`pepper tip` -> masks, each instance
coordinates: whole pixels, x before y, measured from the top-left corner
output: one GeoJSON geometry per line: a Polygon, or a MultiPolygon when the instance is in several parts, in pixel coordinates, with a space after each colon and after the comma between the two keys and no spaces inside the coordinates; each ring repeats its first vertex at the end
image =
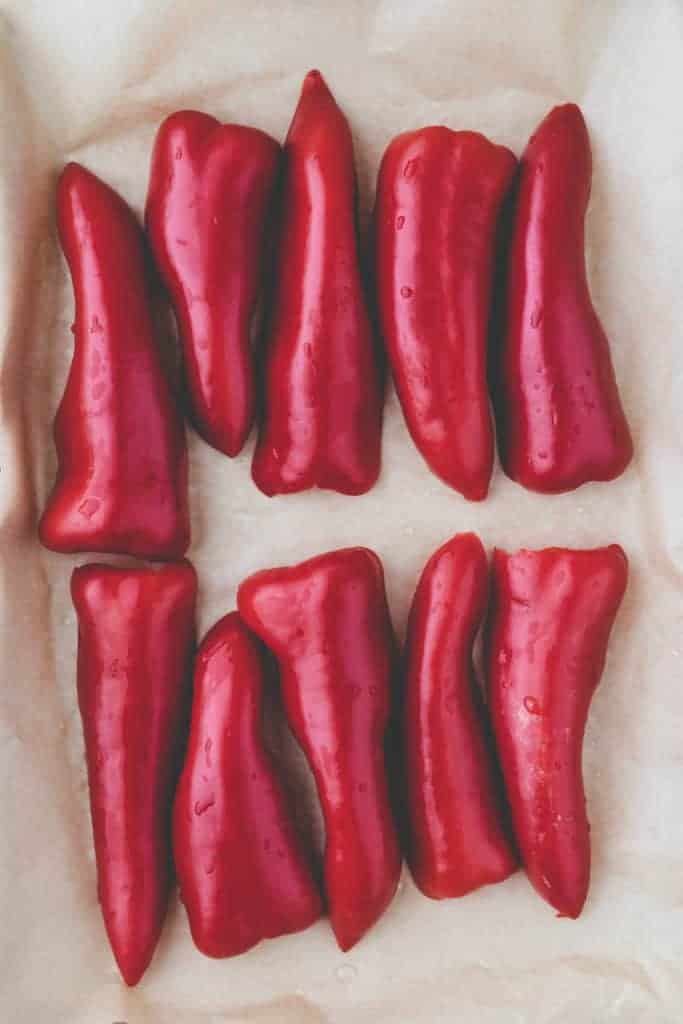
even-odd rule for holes
{"type": "Polygon", "coordinates": [[[306,75],[303,81],[302,90],[302,94],[317,92],[331,95],[330,90],[320,70],[316,69],[311,69],[306,75]]]}
{"type": "Polygon", "coordinates": [[[577,124],[585,127],[585,120],[581,109],[578,104],[573,101],[557,105],[551,109],[544,120],[553,122],[562,121],[577,124]]]}
{"type": "Polygon", "coordinates": [[[69,161],[64,166],[59,176],[59,186],[62,188],[71,186],[90,177],[91,173],[81,164],[76,161],[69,161]]]}

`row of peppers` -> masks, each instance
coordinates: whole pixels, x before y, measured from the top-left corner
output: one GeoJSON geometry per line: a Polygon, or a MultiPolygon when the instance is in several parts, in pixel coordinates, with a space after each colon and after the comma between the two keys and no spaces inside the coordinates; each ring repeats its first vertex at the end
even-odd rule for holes
{"type": "Polygon", "coordinates": [[[90,565],[74,569],[71,590],[79,622],[78,693],[85,737],[99,892],[106,929],[124,980],[135,985],[150,961],[161,930],[175,867],[195,944],[214,958],[240,954],[263,939],[301,930],[319,918],[325,906],[340,949],[350,949],[385,911],[397,888],[404,851],[417,886],[430,898],[458,897],[511,875],[521,860],[534,887],[562,916],[577,917],[586,899],[591,865],[581,766],[583,734],[590,701],[602,672],[610,631],[626,586],[628,565],[622,548],[522,550],[512,555],[496,549],[490,573],[482,543],[473,533],[454,536],[428,560],[414,595],[403,656],[398,658],[379,557],[363,547],[332,551],[294,566],[258,572],[238,588],[237,607],[210,630],[194,655],[196,575],[188,561],[155,569],[90,565]],[[314,858],[295,827],[289,800],[262,735],[262,701],[271,656],[277,663],[284,714],[312,769],[325,822],[326,842],[321,887],[314,858]],[[473,645],[488,606],[484,694],[473,668],[473,645]]]}
{"type": "MultiPolygon", "coordinates": [[[[584,118],[574,104],[556,108],[543,120],[519,163],[511,152],[476,133],[431,126],[401,135],[388,146],[379,171],[373,227],[373,293],[369,302],[356,228],[356,184],[350,127],[317,70],[307,75],[283,151],[271,137],[252,128],[220,123],[206,114],[186,110],[170,116],[159,129],[153,155],[146,211],[147,240],[174,307],[182,346],[188,413],[200,435],[231,457],[242,449],[253,422],[255,399],[252,323],[262,283],[267,277],[262,415],[252,469],[255,483],[267,496],[319,487],[357,495],[370,489],[379,473],[385,359],[372,329],[377,319],[410,433],[429,466],[442,480],[473,501],[487,496],[495,446],[488,390],[493,396],[502,464],[511,477],[532,490],[555,493],[620,475],[632,457],[632,442],[619,398],[605,334],[591,303],[585,275],[584,218],[590,190],[591,154],[584,118]],[[270,229],[277,257],[268,272],[270,229]]],[[[72,162],[59,179],[57,207],[59,235],[71,271],[76,303],[74,360],[55,424],[59,472],[40,527],[43,544],[57,551],[122,552],[153,559],[181,558],[189,544],[186,441],[156,336],[145,237],[124,200],[84,168],[72,162]]]]}

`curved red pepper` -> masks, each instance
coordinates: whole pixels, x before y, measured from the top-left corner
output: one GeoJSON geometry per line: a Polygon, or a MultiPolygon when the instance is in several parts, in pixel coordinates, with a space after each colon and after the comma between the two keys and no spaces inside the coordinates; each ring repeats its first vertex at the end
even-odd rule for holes
{"type": "Polygon", "coordinates": [[[146,211],[147,231],[156,260],[172,298],[184,351],[191,418],[202,438],[231,457],[241,451],[253,420],[254,392],[250,332],[263,256],[264,229],[281,148],[272,138],[257,129],[218,122],[215,118],[195,111],[180,111],[167,118],[159,128],[153,153],[146,211]]]}
{"type": "Polygon", "coordinates": [[[606,336],[592,304],[586,277],[584,246],[584,222],[591,184],[591,152],[586,126],[578,106],[570,104],[553,109],[533,135],[522,158],[507,277],[507,321],[495,387],[501,460],[507,474],[527,488],[546,493],[569,491],[588,481],[608,481],[620,475],[631,460],[633,448],[628,426],[621,406],[606,336]]]}
{"type": "Polygon", "coordinates": [[[276,292],[266,354],[265,411],[251,473],[256,484],[267,495],[302,491],[316,486],[356,495],[369,490],[379,475],[383,387],[361,281],[355,214],[356,190],[352,143],[348,124],[318,71],[307,74],[285,145],[285,177],[276,292]]]}
{"type": "Polygon", "coordinates": [[[501,793],[486,738],[482,698],[473,672],[472,647],[486,609],[488,586],[488,565],[482,543],[473,533],[454,536],[434,554],[425,567],[416,590],[409,619],[405,656],[404,742],[410,827],[409,862],[416,883],[424,894],[435,899],[461,896],[481,886],[501,881],[517,869],[517,861],[503,823],[501,793]]]}
{"type": "Polygon", "coordinates": [[[163,366],[152,319],[144,237],[129,207],[114,191],[80,165],[71,163],[64,169],[58,185],[57,210],[60,239],[72,275],[75,298],[74,353],[68,380],[53,426],[59,466],[55,485],[39,526],[40,539],[45,546],[59,552],[118,552],[151,559],[179,559],[188,548],[190,533],[187,488],[187,456],[184,424],[175,404],[163,366]]]}
{"type": "Polygon", "coordinates": [[[170,836],[172,802],[187,716],[191,662],[193,652],[196,574],[188,562],[155,570],[145,568],[123,569],[93,564],[75,569],[70,587],[79,622],[78,657],[78,697],[84,732],[100,904],[110,944],[125,982],[135,986],[151,960],[162,928],[173,875],[170,836]]]}
{"type": "Polygon", "coordinates": [[[386,601],[381,563],[375,554],[359,547],[328,553],[295,566],[260,572],[243,583],[237,592],[240,615],[273,651],[279,662],[285,711],[290,724],[313,770],[326,824],[325,881],[332,926],[339,946],[345,951],[355,944],[380,916],[396,891],[401,868],[401,858],[389,801],[384,745],[390,711],[393,637],[386,601]]]}
{"type": "Polygon", "coordinates": [[[375,212],[377,293],[382,330],[389,354],[396,388],[412,439],[430,467],[443,481],[471,500],[485,499],[493,466],[494,440],[487,381],[486,357],[497,220],[517,165],[513,153],[476,133],[432,126],[398,136],[387,148],[379,171],[375,212]]]}
{"type": "Polygon", "coordinates": [[[587,896],[590,873],[589,825],[587,820],[581,766],[583,736],[589,705],[603,669],[609,634],[627,584],[627,560],[620,546],[581,551],[555,548],[538,551],[520,551],[512,556],[502,551],[494,552],[492,605],[488,647],[489,703],[515,834],[525,868],[534,887],[562,916],[579,916],[587,896]]]}
{"type": "Polygon", "coordinates": [[[260,649],[236,612],[221,619],[202,641],[195,664],[193,709],[188,750],[175,801],[173,839],[176,869],[195,944],[208,956],[223,957],[240,954],[261,940],[305,929],[321,915],[320,897],[289,813],[286,799],[264,746],[261,733],[263,673],[260,649]]]}

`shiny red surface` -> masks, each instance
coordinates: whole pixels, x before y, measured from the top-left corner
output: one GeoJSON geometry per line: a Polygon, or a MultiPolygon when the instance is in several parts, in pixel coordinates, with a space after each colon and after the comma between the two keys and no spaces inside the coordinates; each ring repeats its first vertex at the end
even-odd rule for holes
{"type": "Polygon", "coordinates": [[[273,569],[256,574],[240,586],[237,605],[243,618],[277,656],[286,716],[313,770],[326,825],[325,884],[331,922],[339,946],[345,951],[354,945],[381,915],[395,893],[401,869],[401,857],[390,806],[385,765],[384,745],[392,698],[393,637],[386,601],[381,563],[375,554],[361,547],[330,552],[290,568],[273,569]]]}
{"type": "Polygon", "coordinates": [[[144,237],[131,210],[114,191],[80,165],[71,163],[63,170],[57,189],[57,215],[60,240],[71,272],[75,299],[74,352],[68,380],[53,426],[59,464],[56,482],[40,523],[40,539],[47,548],[62,552],[118,552],[151,559],[179,559],[188,547],[190,535],[187,489],[187,457],[184,425],[166,377],[152,319],[144,237]]]}
{"type": "Polygon", "coordinates": [[[83,723],[100,904],[110,944],[124,980],[131,986],[137,983],[150,962],[161,931],[173,876],[170,836],[172,803],[188,710],[197,577],[189,562],[154,570],[148,568],[124,569],[94,564],[75,569],[70,586],[78,620],[78,700],[83,723]]]}
{"type": "Polygon", "coordinates": [[[472,662],[472,647],[485,613],[488,589],[488,565],[482,543],[473,533],[454,536],[430,558],[421,576],[411,607],[405,653],[404,752],[410,825],[409,861],[415,882],[425,895],[437,899],[462,896],[478,887],[503,880],[515,870],[518,863],[503,824],[501,794],[485,732],[484,709],[472,662]]]}
{"type": "Polygon", "coordinates": [[[265,355],[266,361],[264,417],[251,472],[258,487],[267,495],[307,490],[315,486],[357,495],[370,489],[379,475],[383,385],[360,276],[355,206],[356,190],[351,134],[347,122],[318,71],[309,72],[284,147],[285,166],[276,289],[265,355]]]}
{"type": "Polygon", "coordinates": [[[260,649],[236,612],[221,619],[202,641],[195,664],[192,720],[186,758],[175,799],[173,838],[174,855],[182,899],[186,908],[195,945],[208,956],[225,957],[242,953],[261,940],[305,929],[321,915],[321,901],[273,765],[263,745],[261,730],[263,671],[260,649]]]}
{"type": "Polygon", "coordinates": [[[254,387],[250,329],[262,273],[264,234],[281,147],[261,130],[224,123],[196,111],[180,111],[167,118],[160,127],[154,148],[146,209],[147,230],[156,261],[172,298],[183,347],[191,419],[202,437],[230,457],[240,452],[253,420],[254,387]]]}
{"type": "Polygon", "coordinates": [[[517,160],[509,150],[493,144],[480,134],[434,126],[397,136],[385,152],[379,172],[375,212],[377,297],[383,335],[388,350],[396,388],[412,438],[429,466],[443,481],[473,501],[486,498],[493,464],[494,440],[487,382],[487,349],[496,229],[500,207],[514,175],[517,160]]]}
{"type": "Polygon", "coordinates": [[[609,635],[627,584],[627,557],[618,545],[590,550],[549,549],[538,551],[520,551],[512,556],[502,551],[494,552],[492,602],[488,649],[489,705],[516,838],[526,871],[534,887],[561,915],[574,918],[581,913],[588,891],[590,872],[589,826],[586,814],[581,760],[584,730],[590,702],[602,674],[609,635]]]}
{"type": "Polygon", "coordinates": [[[496,397],[500,456],[507,474],[527,488],[551,494],[571,490],[588,481],[610,480],[620,475],[632,458],[633,446],[620,401],[605,332],[592,305],[586,277],[584,246],[584,221],[591,185],[591,150],[585,122],[578,107],[570,104],[553,109],[533,135],[521,160],[519,186],[508,267],[507,292],[507,327],[497,372],[496,397]]]}

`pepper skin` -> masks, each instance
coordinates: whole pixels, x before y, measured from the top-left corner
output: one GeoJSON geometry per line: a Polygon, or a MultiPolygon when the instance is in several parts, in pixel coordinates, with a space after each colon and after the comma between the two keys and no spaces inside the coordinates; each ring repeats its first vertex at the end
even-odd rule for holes
{"type": "Polygon", "coordinates": [[[244,446],[253,420],[254,388],[250,330],[262,267],[265,227],[281,149],[273,139],[257,129],[218,122],[215,118],[195,111],[179,111],[166,119],[159,130],[153,154],[146,210],[147,233],[159,268],[172,298],[183,346],[191,418],[199,434],[214,447],[232,457],[244,446]]]}
{"type": "Polygon", "coordinates": [[[485,732],[484,709],[472,662],[472,647],[486,610],[488,586],[488,566],[482,543],[473,533],[454,536],[434,554],[425,567],[416,590],[409,619],[405,656],[404,733],[410,832],[408,859],[416,884],[425,895],[435,899],[459,897],[483,885],[502,881],[517,869],[517,861],[503,823],[501,794],[485,732]]]}
{"type": "Polygon", "coordinates": [[[503,334],[494,387],[501,461],[507,474],[528,489],[548,493],[570,491],[589,481],[608,481],[621,475],[633,455],[632,441],[620,401],[606,336],[591,302],[586,275],[584,248],[584,222],[591,184],[591,152],[586,126],[578,106],[570,104],[552,109],[530,141],[522,159],[507,272],[507,324],[503,334]]]}
{"type": "Polygon", "coordinates": [[[71,272],[75,296],[74,353],[67,384],[53,425],[59,465],[56,482],[38,529],[45,547],[61,552],[123,553],[147,559],[177,559],[188,549],[190,531],[187,489],[187,455],[184,425],[166,377],[152,319],[144,237],[129,207],[114,191],[79,164],[67,164],[58,184],[57,211],[60,240],[71,272]]]}
{"type": "Polygon", "coordinates": [[[401,869],[401,857],[389,799],[384,748],[391,703],[391,678],[394,660],[393,637],[386,600],[381,562],[373,552],[360,547],[326,553],[294,567],[260,572],[243,583],[238,592],[238,607],[244,620],[272,650],[279,662],[284,706],[288,721],[313,770],[325,821],[327,838],[324,873],[332,927],[341,950],[350,949],[382,914],[395,893],[401,869]]]}
{"type": "Polygon", "coordinates": [[[489,705],[518,847],[533,887],[563,916],[575,918],[581,913],[588,891],[590,872],[589,824],[586,815],[581,763],[584,729],[590,702],[602,674],[609,634],[627,584],[627,558],[619,546],[588,550],[549,549],[508,554],[502,551],[494,552],[492,603],[488,645],[489,705]]]}
{"type": "Polygon", "coordinates": [[[375,212],[375,267],[379,314],[398,396],[414,443],[436,475],[471,501],[486,498],[493,465],[494,443],[487,379],[487,350],[497,222],[505,195],[509,190],[517,164],[514,154],[477,133],[434,126],[397,136],[385,152],[379,172],[375,212]]]}
{"type": "Polygon", "coordinates": [[[263,672],[260,649],[236,612],[220,620],[203,640],[195,664],[193,709],[188,750],[175,801],[174,814],[174,854],[177,873],[195,944],[204,953],[215,958],[239,955],[261,940],[305,929],[321,915],[321,900],[295,829],[284,794],[264,746],[261,731],[263,672]]]}
{"type": "Polygon", "coordinates": [[[265,400],[264,417],[252,467],[253,481],[268,496],[320,487],[355,496],[371,489],[380,471],[383,378],[368,316],[360,273],[355,211],[356,188],[351,135],[347,122],[318,71],[311,71],[304,80],[301,96],[285,144],[285,169],[276,292],[266,351],[265,400]]]}
{"type": "Polygon", "coordinates": [[[100,904],[111,947],[125,982],[132,987],[138,982],[150,962],[161,931],[173,876],[170,835],[172,803],[188,710],[197,576],[188,562],[155,570],[148,568],[124,569],[95,564],[77,568],[72,575],[71,591],[78,618],[78,700],[83,723],[100,904]]]}

